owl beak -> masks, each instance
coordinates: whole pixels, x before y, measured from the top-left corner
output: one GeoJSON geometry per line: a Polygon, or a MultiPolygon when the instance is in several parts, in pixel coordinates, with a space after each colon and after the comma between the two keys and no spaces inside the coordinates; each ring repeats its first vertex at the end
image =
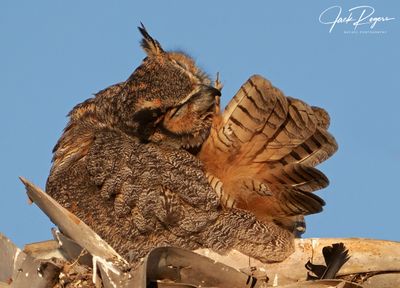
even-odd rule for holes
{"type": "Polygon", "coordinates": [[[200,91],[202,99],[203,99],[212,105],[213,107],[216,102],[219,102],[219,100],[217,100],[221,95],[221,91],[218,89],[214,87],[210,86],[203,86],[201,90],[200,91]]]}
{"type": "Polygon", "coordinates": [[[213,100],[212,104],[208,110],[213,110],[209,112],[216,112],[218,115],[220,108],[220,103],[221,91],[218,89],[214,87],[210,86],[207,87],[208,92],[213,98],[213,100]]]}
{"type": "Polygon", "coordinates": [[[214,87],[210,86],[206,86],[206,89],[205,90],[209,93],[215,97],[217,96],[220,97],[221,95],[221,91],[218,89],[214,87]]]}

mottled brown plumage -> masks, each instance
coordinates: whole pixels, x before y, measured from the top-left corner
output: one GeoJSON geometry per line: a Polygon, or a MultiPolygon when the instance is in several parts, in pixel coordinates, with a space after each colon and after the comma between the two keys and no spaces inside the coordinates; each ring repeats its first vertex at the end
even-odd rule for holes
{"type": "Polygon", "coordinates": [[[258,221],[252,212],[236,208],[224,209],[216,192],[209,183],[203,163],[188,151],[200,146],[208,136],[216,112],[220,91],[214,87],[204,73],[196,67],[192,59],[181,53],[167,52],[141,27],[143,37],[142,46],[148,56],[126,81],[109,87],[74,108],[69,115],[70,120],[54,150],[53,164],[46,187],[47,193],[85,222],[120,253],[135,263],[154,247],[168,245],[191,249],[207,247],[221,253],[234,249],[264,261],[280,261],[289,255],[293,248],[292,233],[271,222],[258,221]]]}

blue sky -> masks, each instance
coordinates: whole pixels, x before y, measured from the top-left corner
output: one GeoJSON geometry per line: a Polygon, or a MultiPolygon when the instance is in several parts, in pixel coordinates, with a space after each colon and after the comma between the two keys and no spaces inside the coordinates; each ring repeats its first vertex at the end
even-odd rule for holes
{"type": "Polygon", "coordinates": [[[144,54],[139,47],[140,36],[136,28],[142,20],[152,35],[160,41],[164,48],[184,50],[195,58],[198,64],[213,77],[219,71],[224,85],[222,103],[226,104],[243,82],[252,74],[262,74],[286,94],[327,109],[331,116],[331,131],[339,143],[339,151],[320,167],[331,180],[330,186],[317,194],[328,202],[323,212],[307,218],[308,230],[306,237],[366,237],[400,241],[399,216],[400,189],[397,182],[400,178],[399,64],[400,38],[400,3],[396,1],[154,1],[143,3],[129,1],[69,0],[33,1],[5,0],[0,2],[0,79],[1,89],[0,194],[0,230],[21,247],[26,243],[49,239],[52,224],[36,206],[27,204],[27,197],[17,176],[23,176],[44,188],[51,163],[51,151],[67,121],[66,115],[73,106],[109,85],[126,79],[143,58],[144,54]],[[322,22],[330,22],[339,17],[348,17],[349,9],[362,5],[373,7],[375,11],[371,17],[396,18],[376,25],[359,25],[355,33],[353,24],[360,15],[362,8],[353,10],[353,22],[336,24],[330,33],[331,24],[319,23],[320,13],[332,6],[341,6],[343,12],[338,16],[339,7],[333,8],[322,15],[322,22]]]}

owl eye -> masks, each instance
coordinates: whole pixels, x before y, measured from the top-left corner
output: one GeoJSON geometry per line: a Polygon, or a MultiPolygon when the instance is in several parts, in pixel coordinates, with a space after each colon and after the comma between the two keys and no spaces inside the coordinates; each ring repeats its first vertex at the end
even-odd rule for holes
{"type": "Polygon", "coordinates": [[[180,115],[181,113],[182,115],[182,108],[184,108],[188,106],[185,104],[183,104],[170,110],[169,117],[172,118],[180,115]]]}

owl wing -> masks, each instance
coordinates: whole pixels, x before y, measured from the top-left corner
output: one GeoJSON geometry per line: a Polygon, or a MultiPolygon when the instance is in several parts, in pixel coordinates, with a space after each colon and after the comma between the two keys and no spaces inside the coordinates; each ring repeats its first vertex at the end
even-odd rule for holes
{"type": "Polygon", "coordinates": [[[90,145],[84,149],[85,153],[78,152],[80,157],[69,157],[73,159],[60,166],[53,168],[48,180],[46,190],[48,194],[81,219],[122,255],[134,262],[143,257],[153,248],[159,246],[172,245],[192,249],[199,248],[198,239],[200,233],[215,222],[219,215],[218,211],[219,203],[214,191],[210,187],[198,160],[187,152],[149,143],[145,144],[138,139],[130,137],[116,129],[101,128],[93,130],[90,145]]]}
{"type": "Polygon", "coordinates": [[[264,261],[280,261],[289,255],[293,248],[292,237],[283,229],[272,223],[261,223],[248,211],[237,209],[222,210],[219,199],[207,180],[200,160],[186,151],[162,144],[144,143],[117,130],[103,128],[95,131],[89,148],[85,150],[85,155],[52,170],[47,183],[46,191],[61,204],[85,222],[120,254],[131,262],[136,263],[152,249],[161,246],[174,246],[190,249],[206,247],[222,253],[234,248],[248,255],[264,261]]]}
{"type": "Polygon", "coordinates": [[[310,192],[326,187],[329,183],[327,177],[314,167],[328,158],[337,150],[337,144],[334,138],[327,130],[329,126],[329,115],[322,108],[312,107],[300,100],[285,96],[280,90],[271,85],[269,81],[258,75],[254,75],[242,86],[227,106],[222,115],[217,115],[214,120],[214,124],[209,137],[203,145],[198,157],[203,161],[209,176],[209,181],[213,187],[221,187],[218,192],[222,201],[226,206],[239,208],[251,211],[261,218],[267,220],[278,220],[282,218],[315,213],[321,211],[324,204],[323,200],[310,192]]]}

